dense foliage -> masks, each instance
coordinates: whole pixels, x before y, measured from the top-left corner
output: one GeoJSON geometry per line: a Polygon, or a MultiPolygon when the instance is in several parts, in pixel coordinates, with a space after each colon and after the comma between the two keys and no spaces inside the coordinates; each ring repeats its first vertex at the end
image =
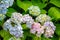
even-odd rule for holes
{"type": "Polygon", "coordinates": [[[0,0],[0,40],[60,40],[60,0],[0,0]]]}

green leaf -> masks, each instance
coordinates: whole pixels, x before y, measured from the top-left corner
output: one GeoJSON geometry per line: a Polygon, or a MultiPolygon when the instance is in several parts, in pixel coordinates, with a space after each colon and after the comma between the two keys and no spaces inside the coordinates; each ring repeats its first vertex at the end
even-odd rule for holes
{"type": "Polygon", "coordinates": [[[60,36],[59,39],[60,40],[60,36]]]}
{"type": "Polygon", "coordinates": [[[60,18],[60,10],[59,12],[60,9],[53,7],[51,7],[48,11],[48,15],[49,15],[55,20],[59,20],[60,18]]]}
{"type": "Polygon", "coordinates": [[[2,14],[0,14],[0,26],[2,26],[4,22],[4,19],[6,16],[2,14]]]}
{"type": "Polygon", "coordinates": [[[4,22],[4,20],[0,21],[0,26],[2,26],[4,22]]]}
{"type": "Polygon", "coordinates": [[[35,1],[37,0],[30,0],[33,2],[40,2],[40,0],[35,1]]]}
{"type": "Polygon", "coordinates": [[[52,0],[49,2],[57,6],[58,7],[60,7],[60,0],[52,0]]]}
{"type": "Polygon", "coordinates": [[[30,35],[29,29],[25,29],[24,32],[24,38],[23,39],[25,40],[27,37],[28,36],[30,35]]]}
{"type": "Polygon", "coordinates": [[[28,10],[28,8],[33,4],[29,1],[23,1],[23,2],[19,0],[17,0],[17,4],[18,6],[26,11],[28,10]]]}
{"type": "Polygon", "coordinates": [[[48,1],[49,0],[42,0],[43,2],[44,3],[48,1]]]}
{"type": "Polygon", "coordinates": [[[41,14],[46,14],[48,12],[46,10],[42,9],[41,12],[41,14]]]}
{"type": "Polygon", "coordinates": [[[60,24],[55,24],[56,26],[56,32],[55,30],[56,34],[60,36],[60,24]]]}
{"type": "Polygon", "coordinates": [[[11,16],[13,12],[16,12],[16,10],[12,8],[9,8],[7,14],[5,14],[9,17],[11,17],[11,16]]]}
{"type": "Polygon", "coordinates": [[[47,4],[39,2],[32,1],[32,4],[36,6],[39,6],[40,9],[44,8],[44,6],[45,8],[47,4]]]}
{"type": "Polygon", "coordinates": [[[4,30],[2,30],[1,29],[0,34],[4,39],[5,40],[7,40],[12,36],[9,34],[10,33],[4,30]]]}
{"type": "Polygon", "coordinates": [[[22,39],[27,40],[32,40],[34,36],[35,37],[36,36],[30,33],[30,29],[25,29],[24,32],[24,38],[22,39]]]}
{"type": "Polygon", "coordinates": [[[41,40],[41,34],[40,37],[39,37],[35,35],[33,38],[33,40],[41,40]]]}
{"type": "Polygon", "coordinates": [[[55,35],[50,39],[55,40],[59,40],[59,37],[55,35]]]}
{"type": "Polygon", "coordinates": [[[21,0],[24,1],[30,1],[28,0],[21,0]]]}
{"type": "Polygon", "coordinates": [[[12,37],[10,38],[8,39],[10,40],[22,40],[20,38],[12,37]]]}
{"type": "Polygon", "coordinates": [[[22,24],[23,29],[27,29],[27,28],[26,24],[22,24]]]}
{"type": "Polygon", "coordinates": [[[42,35],[41,40],[52,40],[49,38],[45,38],[47,37],[43,36],[42,35]]]}
{"type": "Polygon", "coordinates": [[[5,17],[5,15],[4,14],[0,14],[0,21],[4,19],[5,17]]]}
{"type": "Polygon", "coordinates": [[[35,1],[37,0],[25,1],[23,1],[17,0],[17,4],[18,6],[26,11],[27,11],[30,6],[34,5],[35,6],[39,6],[40,9],[44,8],[44,6],[45,8],[47,4],[39,2],[41,1],[39,0],[35,1]]]}
{"type": "Polygon", "coordinates": [[[36,36],[32,38],[34,39],[32,40],[38,40],[40,39],[36,36]]]}

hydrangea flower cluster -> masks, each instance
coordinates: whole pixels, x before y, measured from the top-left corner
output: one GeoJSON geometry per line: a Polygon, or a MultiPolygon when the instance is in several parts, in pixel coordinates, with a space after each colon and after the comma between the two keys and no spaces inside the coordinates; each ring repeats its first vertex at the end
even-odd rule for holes
{"type": "Polygon", "coordinates": [[[24,23],[26,23],[27,27],[30,28],[31,28],[32,25],[34,21],[31,16],[28,15],[30,14],[23,15],[19,13],[15,12],[13,13],[12,14],[11,18],[12,22],[19,24],[24,23]]]}
{"type": "Polygon", "coordinates": [[[3,29],[7,31],[12,27],[10,19],[9,19],[4,23],[3,28],[3,29]]]}
{"type": "Polygon", "coordinates": [[[10,34],[13,35],[18,38],[18,37],[22,37],[23,35],[23,33],[21,25],[15,25],[15,26],[9,29],[10,34]]]}
{"type": "Polygon", "coordinates": [[[54,25],[52,22],[50,22],[51,20],[50,16],[47,15],[46,14],[40,14],[40,9],[38,8],[38,6],[31,6],[30,8],[28,8],[29,9],[29,12],[31,15],[33,15],[33,16],[37,16],[36,18],[36,22],[33,23],[33,25],[31,26],[31,30],[30,31],[31,33],[36,34],[39,37],[39,35],[43,34],[43,32],[46,37],[53,37],[52,35],[53,35],[56,27],[54,25]],[[41,24],[40,26],[39,23],[36,23],[36,22],[40,22],[41,24]],[[39,30],[37,31],[37,29],[39,30]],[[41,26],[41,25],[43,25],[41,26]],[[44,30],[42,31],[42,30],[44,30]],[[40,14],[40,15],[39,14],[40,14]],[[38,16],[39,15],[39,16],[38,16]],[[48,25],[48,26],[47,26],[48,25]],[[41,30],[41,31],[40,30],[41,30]],[[37,32],[37,33],[36,33],[37,32]],[[38,33],[39,33],[39,34],[38,33]],[[38,35],[37,34],[38,34],[38,35]]]}
{"type": "Polygon", "coordinates": [[[23,16],[23,23],[26,23],[27,27],[30,28],[31,28],[32,25],[34,21],[32,17],[30,16],[28,15],[30,14],[27,14],[23,16]]]}
{"type": "Polygon", "coordinates": [[[3,29],[7,31],[9,30],[10,34],[13,35],[18,38],[18,37],[22,37],[23,35],[23,31],[21,25],[17,24],[14,24],[10,19],[6,21],[3,26],[3,29]]]}
{"type": "Polygon", "coordinates": [[[28,9],[30,14],[34,16],[38,16],[40,14],[40,10],[38,6],[33,6],[33,5],[29,8],[28,9]]]}
{"type": "Polygon", "coordinates": [[[22,17],[22,14],[16,12],[12,13],[12,14],[11,18],[6,21],[3,26],[3,29],[7,31],[9,30],[10,34],[15,36],[16,37],[22,37],[23,36],[23,32],[22,28],[21,23],[26,23],[27,24],[28,23],[32,25],[32,22],[35,21],[31,18],[33,17],[31,17],[27,14],[28,15],[23,15],[22,17]]]}
{"type": "Polygon", "coordinates": [[[54,37],[51,35],[53,35],[56,28],[52,22],[50,21],[44,23],[44,27],[46,27],[45,32],[44,36],[45,35],[47,37],[54,37]]]}
{"type": "Polygon", "coordinates": [[[47,21],[50,21],[51,20],[50,16],[49,16],[45,14],[40,14],[36,19],[37,22],[43,23],[47,21]]]}
{"type": "Polygon", "coordinates": [[[0,14],[6,14],[7,10],[8,7],[13,5],[14,0],[0,0],[0,14]]]}
{"type": "Polygon", "coordinates": [[[40,25],[42,24],[36,22],[34,23],[33,24],[30,30],[30,31],[32,34],[36,34],[36,36],[40,37],[40,35],[44,34],[46,38],[47,37],[53,37],[54,32],[56,28],[52,22],[48,21],[49,22],[45,22],[44,25],[40,25]]]}
{"type": "Polygon", "coordinates": [[[44,33],[44,27],[40,25],[42,24],[34,22],[31,28],[30,32],[37,35],[39,38],[40,36],[40,35],[44,33]]]}
{"type": "Polygon", "coordinates": [[[19,24],[24,23],[26,23],[28,28],[30,28],[34,21],[31,16],[28,15],[30,14],[23,15],[19,13],[16,12],[12,13],[11,20],[11,21],[18,24],[19,22],[19,24]]]}
{"type": "Polygon", "coordinates": [[[10,19],[5,22],[3,27],[4,29],[4,30],[8,31],[9,29],[10,34],[13,35],[18,38],[18,37],[22,37],[23,35],[23,29],[21,25],[21,23],[26,23],[27,27],[30,28],[30,33],[34,34],[39,37],[40,37],[40,35],[44,34],[46,38],[47,37],[53,37],[54,32],[56,28],[54,24],[52,23],[54,22],[49,21],[52,19],[50,17],[45,14],[43,14],[39,15],[36,19],[37,22],[35,22],[31,16],[28,15],[30,14],[21,15],[23,14],[15,12],[13,13],[12,14],[12,15],[10,19]],[[37,23],[40,22],[44,24],[37,23]]]}
{"type": "Polygon", "coordinates": [[[21,23],[22,21],[22,17],[23,17],[21,13],[14,12],[13,14],[12,12],[11,20],[12,22],[17,23],[21,23]]]}
{"type": "Polygon", "coordinates": [[[31,6],[30,8],[28,8],[30,14],[34,16],[38,16],[36,17],[36,22],[33,23],[30,29],[30,32],[37,35],[39,37],[41,34],[44,34],[45,35],[45,37],[53,37],[54,32],[56,27],[54,25],[53,22],[51,22],[51,17],[45,14],[40,14],[40,10],[38,6],[31,6]],[[40,22],[40,23],[37,23],[37,22],[40,22]],[[40,23],[42,23],[40,24],[40,23]]]}

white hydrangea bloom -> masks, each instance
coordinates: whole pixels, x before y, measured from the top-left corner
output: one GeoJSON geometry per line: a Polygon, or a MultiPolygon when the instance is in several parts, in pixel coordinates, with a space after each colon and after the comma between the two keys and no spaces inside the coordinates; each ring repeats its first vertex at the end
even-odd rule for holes
{"type": "Polygon", "coordinates": [[[30,14],[34,16],[38,16],[40,13],[40,8],[37,6],[30,6],[32,7],[28,8],[30,14]]]}
{"type": "Polygon", "coordinates": [[[17,24],[22,22],[22,16],[23,18],[22,14],[15,12],[13,14],[12,12],[11,20],[12,22],[17,23],[17,24]]]}
{"type": "Polygon", "coordinates": [[[40,14],[36,19],[37,22],[39,22],[43,23],[47,21],[50,21],[51,19],[48,15],[44,14],[40,14]]]}

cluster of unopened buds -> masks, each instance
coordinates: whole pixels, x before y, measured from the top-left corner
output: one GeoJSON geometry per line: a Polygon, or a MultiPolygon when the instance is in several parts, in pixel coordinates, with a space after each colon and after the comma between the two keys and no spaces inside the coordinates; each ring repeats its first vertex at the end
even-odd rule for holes
{"type": "Polygon", "coordinates": [[[2,14],[0,14],[0,20],[3,20],[6,16],[2,14]]]}
{"type": "MultiPolygon", "coordinates": [[[[21,15],[23,14],[15,12],[13,13],[12,14],[11,18],[6,21],[3,26],[3,29],[10,32],[11,35],[13,35],[18,38],[19,37],[23,37],[23,29],[21,25],[22,23],[26,23],[27,27],[30,29],[30,33],[34,34],[39,37],[40,37],[40,35],[44,34],[45,37],[53,37],[54,32],[56,27],[55,26],[51,20],[51,19],[48,15],[44,14],[40,14],[40,15],[36,17],[36,21],[30,16],[28,15],[30,14],[21,15]]],[[[33,9],[32,7],[31,11],[33,9]]],[[[36,11],[36,10],[35,9],[35,11],[36,11]]],[[[36,14],[37,14],[37,13],[36,12],[36,14]]]]}

